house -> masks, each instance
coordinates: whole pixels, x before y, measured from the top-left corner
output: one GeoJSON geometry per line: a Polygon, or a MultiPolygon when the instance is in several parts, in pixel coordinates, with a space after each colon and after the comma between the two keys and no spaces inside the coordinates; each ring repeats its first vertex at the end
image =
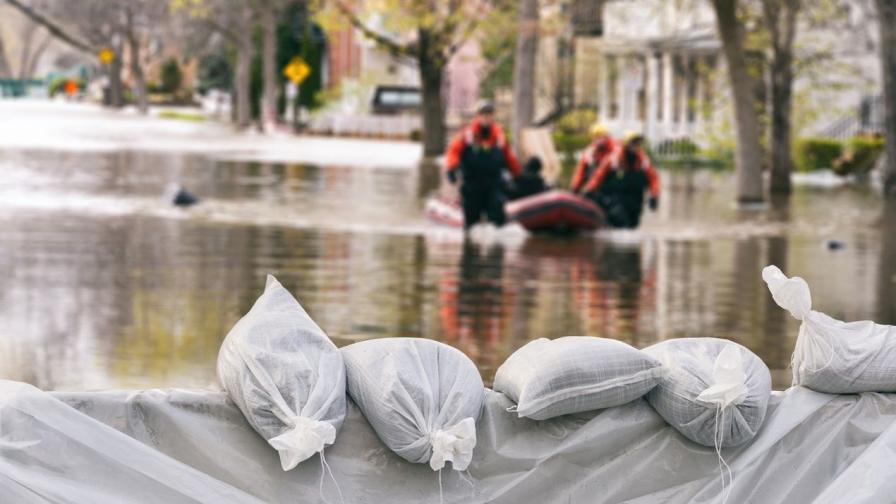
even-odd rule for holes
{"type": "MultiPolygon", "coordinates": [[[[557,72],[538,73],[537,117],[547,117],[555,108],[564,106],[563,95],[575,106],[593,108],[617,135],[627,130],[642,131],[653,143],[686,138],[705,144],[723,131],[732,131],[730,92],[721,44],[717,36],[713,10],[707,2],[693,4],[688,8],[662,0],[596,1],[599,6],[591,15],[600,16],[599,35],[570,37],[566,34],[547,35],[539,42],[539,68],[560,68],[557,72]],[[561,44],[572,46],[572,71],[563,72],[561,44]],[[572,82],[563,82],[563,75],[571,75],[572,82]]],[[[795,45],[798,57],[825,52],[828,56],[808,71],[796,74],[794,98],[794,127],[798,134],[830,134],[839,123],[842,130],[874,123],[880,112],[876,95],[880,94],[881,82],[873,13],[859,1],[848,5],[827,23],[801,24],[795,45]]],[[[758,81],[757,98],[767,97],[768,75],[758,81]]],[[[542,9],[543,18],[554,13],[542,9]]]]}

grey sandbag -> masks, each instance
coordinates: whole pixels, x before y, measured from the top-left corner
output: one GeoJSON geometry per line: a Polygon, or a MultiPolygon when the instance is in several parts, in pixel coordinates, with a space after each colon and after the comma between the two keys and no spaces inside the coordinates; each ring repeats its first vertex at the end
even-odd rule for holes
{"type": "Polygon", "coordinates": [[[484,387],[478,370],[471,360],[459,350],[432,340],[413,338],[385,338],[360,342],[342,348],[346,368],[347,386],[350,395],[383,443],[402,458],[415,463],[429,463],[433,470],[440,470],[447,461],[451,461],[453,469],[461,471],[466,469],[472,458],[472,452],[476,442],[475,426],[485,401],[484,387]]]}
{"type": "Polygon", "coordinates": [[[835,393],[896,392],[896,326],[881,325],[870,321],[843,322],[813,309],[809,287],[805,280],[799,277],[788,278],[778,267],[771,265],[763,269],[762,275],[776,303],[791,313],[801,324],[792,358],[793,384],[803,386],[820,392],[835,393]]]}
{"type": "Polygon", "coordinates": [[[642,350],[662,362],[666,374],[647,396],[647,400],[666,421],[687,438],[702,445],[719,448],[736,446],[751,440],[759,430],[765,417],[768,402],[771,392],[771,377],[768,369],[761,359],[748,349],[732,341],[714,338],[680,338],[661,342],[642,350]]]}
{"type": "Polygon", "coordinates": [[[539,420],[544,420],[562,415],[618,406],[642,397],[656,385],[663,371],[659,361],[621,341],[603,338],[583,336],[570,336],[551,340],[543,338],[531,341],[513,353],[497,370],[493,388],[515,402],[517,416],[539,420]]]}
{"type": "Polygon", "coordinates": [[[269,275],[264,292],[249,311],[231,330],[223,343],[218,355],[217,372],[220,382],[254,429],[278,451],[283,470],[289,470],[335,441],[335,437],[346,416],[345,373],[342,355],[332,342],[295,299],[274,277],[269,275]]]}

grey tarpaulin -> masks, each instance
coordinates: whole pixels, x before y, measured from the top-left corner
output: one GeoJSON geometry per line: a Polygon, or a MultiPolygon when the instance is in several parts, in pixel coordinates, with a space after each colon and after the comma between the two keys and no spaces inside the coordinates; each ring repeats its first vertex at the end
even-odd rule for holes
{"type": "MultiPolygon", "coordinates": [[[[170,390],[44,393],[23,384],[0,381],[0,502],[246,502],[319,503],[320,466],[316,455],[289,472],[281,471],[276,453],[256,434],[222,392],[170,390]]],[[[550,503],[645,502],[719,502],[720,482],[715,451],[689,442],[667,424],[642,400],[596,413],[572,415],[541,422],[518,418],[504,410],[512,403],[500,394],[488,391],[486,406],[478,425],[478,441],[470,469],[474,488],[453,471],[442,471],[445,502],[550,503]]],[[[729,503],[889,502],[896,493],[896,394],[827,395],[796,387],[772,396],[766,420],[757,437],[743,446],[722,451],[735,476],[729,503]]],[[[326,455],[347,503],[439,503],[438,475],[425,465],[408,463],[384,448],[354,405],[350,404],[345,424],[326,455]]],[[[330,504],[340,502],[332,481],[324,480],[324,496],[330,504]]]]}

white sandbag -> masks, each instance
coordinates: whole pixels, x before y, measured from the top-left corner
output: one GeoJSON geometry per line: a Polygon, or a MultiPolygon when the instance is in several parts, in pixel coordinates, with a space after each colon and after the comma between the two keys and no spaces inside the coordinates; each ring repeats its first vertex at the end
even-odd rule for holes
{"type": "Polygon", "coordinates": [[[647,394],[647,400],[669,424],[689,439],[702,445],[719,448],[736,446],[752,439],[762,425],[771,391],[771,377],[767,366],[750,350],[732,341],[714,338],[680,338],[661,342],[642,350],[660,361],[664,365],[665,374],[654,389],[647,394]]]}
{"type": "Polygon", "coordinates": [[[801,277],[788,278],[777,266],[768,266],[763,269],[762,275],[776,303],[802,322],[792,359],[793,385],[800,385],[821,392],[835,393],[896,392],[896,327],[876,324],[870,321],[844,322],[812,310],[811,296],[808,285],[801,277]]]}
{"type": "Polygon", "coordinates": [[[662,373],[660,361],[618,340],[583,336],[571,336],[550,340],[543,338],[531,341],[516,351],[498,368],[494,382],[494,390],[502,393],[516,403],[515,411],[519,417],[543,420],[563,415],[618,406],[642,397],[656,385],[662,373]]]}
{"type": "Polygon", "coordinates": [[[433,470],[440,470],[449,460],[453,469],[463,472],[469,464],[476,441],[476,424],[485,400],[484,386],[477,368],[467,356],[450,346],[432,340],[413,338],[385,338],[356,343],[343,348],[349,394],[385,445],[404,459],[416,463],[428,463],[433,470]]]}
{"type": "Polygon", "coordinates": [[[233,327],[223,343],[218,355],[217,372],[220,382],[254,429],[278,451],[283,470],[289,470],[335,441],[336,434],[346,415],[345,371],[341,354],[329,338],[313,321],[292,295],[270,274],[264,292],[245,316],[233,327]]]}

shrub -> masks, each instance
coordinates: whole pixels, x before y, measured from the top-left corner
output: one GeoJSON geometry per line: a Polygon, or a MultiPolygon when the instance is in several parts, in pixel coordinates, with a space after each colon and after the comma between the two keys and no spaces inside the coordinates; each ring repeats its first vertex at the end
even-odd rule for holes
{"type": "Polygon", "coordinates": [[[796,169],[802,172],[808,172],[832,167],[836,159],[841,156],[844,148],[844,142],[834,139],[809,137],[799,140],[796,145],[794,160],[796,169]]]}
{"type": "Polygon", "coordinates": [[[160,71],[160,82],[158,87],[161,92],[174,93],[179,89],[182,83],[183,75],[177,60],[174,58],[165,59],[160,71]]]}
{"type": "Polygon", "coordinates": [[[839,175],[843,176],[852,174],[861,175],[867,174],[874,166],[878,158],[883,153],[885,146],[885,139],[872,136],[853,137],[847,144],[841,156],[836,159],[832,165],[832,170],[839,175]]]}
{"type": "Polygon", "coordinates": [[[667,139],[652,146],[651,151],[661,157],[682,157],[687,158],[696,156],[700,150],[697,144],[688,138],[682,138],[678,139],[667,139]]]}
{"type": "Polygon", "coordinates": [[[48,95],[52,97],[59,93],[65,93],[65,84],[70,80],[74,80],[78,86],[79,90],[83,91],[85,87],[85,83],[82,79],[65,77],[58,77],[52,80],[48,86],[48,95]]]}
{"type": "Polygon", "coordinates": [[[596,120],[596,113],[589,109],[580,109],[565,114],[556,122],[552,134],[553,143],[561,156],[562,169],[561,180],[566,180],[571,176],[571,172],[576,162],[576,154],[587,146],[590,142],[589,128],[596,120]]]}

